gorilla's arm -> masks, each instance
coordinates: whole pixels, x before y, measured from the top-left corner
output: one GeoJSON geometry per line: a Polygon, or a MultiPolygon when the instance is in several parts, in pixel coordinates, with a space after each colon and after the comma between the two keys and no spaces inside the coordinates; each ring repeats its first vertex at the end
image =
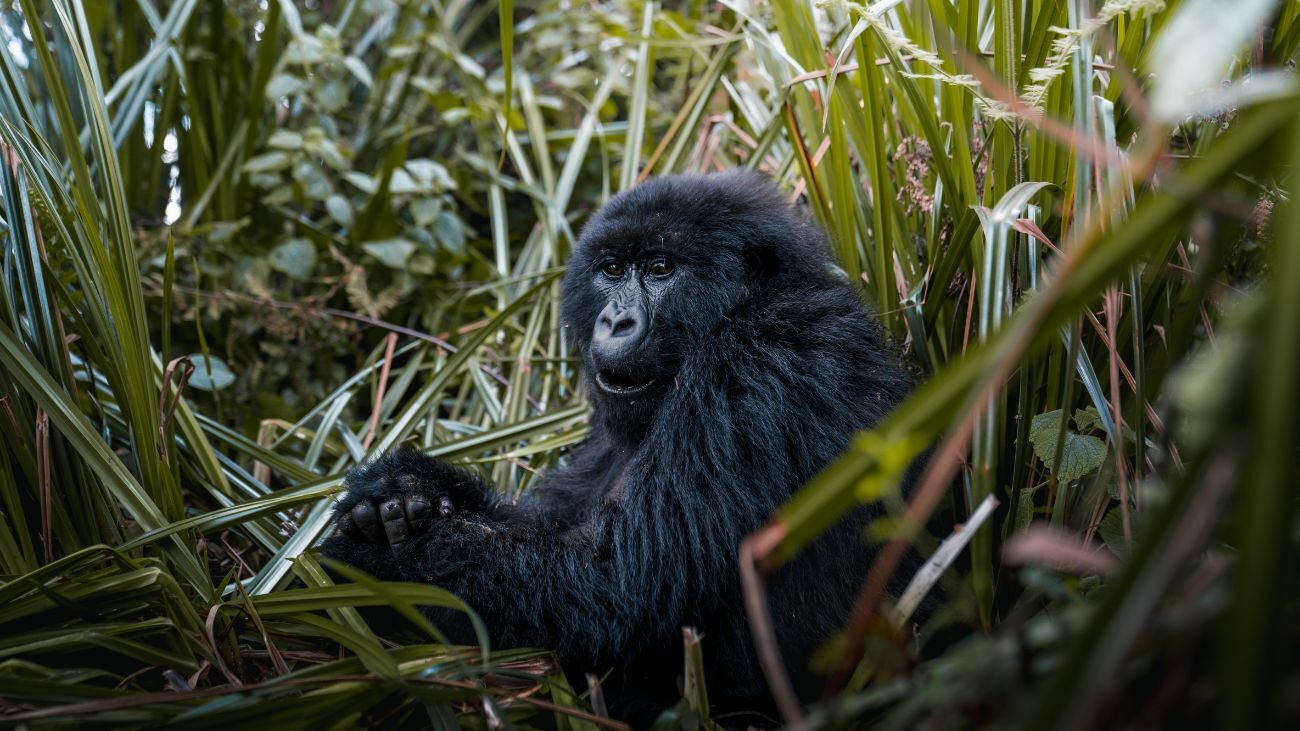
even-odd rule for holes
{"type": "MultiPolygon", "coordinates": [[[[769,440],[772,399],[781,397],[780,385],[763,383],[738,391],[727,374],[761,369],[748,341],[723,337],[708,353],[731,362],[729,370],[698,361],[630,460],[605,443],[580,450],[570,465],[546,476],[541,487],[516,505],[494,498],[494,491],[471,474],[408,450],[391,454],[348,476],[348,492],[337,505],[341,532],[325,543],[325,553],[381,579],[431,583],[453,592],[480,613],[497,645],[553,647],[564,660],[598,664],[634,654],[647,643],[671,639],[683,624],[700,622],[722,603],[734,604],[738,577],[735,563],[739,541],[763,521],[795,485],[788,449],[769,440]],[[450,514],[435,510],[423,526],[408,517],[409,532],[394,550],[382,525],[390,505],[399,524],[413,497],[436,508],[448,497],[450,514]],[[360,528],[348,525],[359,506],[372,506],[377,524],[368,540],[360,528]],[[621,469],[601,470],[602,463],[621,461],[621,469]],[[580,508],[570,495],[588,496],[580,508]]],[[[813,428],[791,423],[792,430],[813,428]]]]}
{"type": "MultiPolygon", "coordinates": [[[[381,514],[386,503],[408,504],[412,496],[433,506],[450,497],[450,515],[434,514],[427,525],[394,550],[380,527],[380,541],[368,540],[360,530],[346,528],[326,542],[324,552],[381,579],[431,583],[455,593],[483,617],[496,645],[553,647],[565,660],[595,664],[614,660],[679,628],[695,603],[691,588],[725,583],[713,556],[730,554],[739,536],[723,536],[717,530],[738,528],[731,514],[722,522],[701,519],[699,508],[676,502],[678,490],[653,492],[655,479],[646,465],[632,462],[621,477],[631,483],[621,497],[592,505],[584,521],[569,525],[547,505],[546,495],[576,490],[602,495],[610,486],[569,484],[569,480],[589,478],[581,464],[551,475],[542,496],[513,505],[493,498],[490,489],[471,474],[412,452],[396,452],[349,476],[349,491],[336,508],[341,522],[353,519],[357,505],[370,504],[381,514]]],[[[457,636],[455,618],[437,613],[453,626],[441,628],[457,636]]],[[[735,512],[723,505],[702,511],[735,512]]],[[[583,460],[599,460],[603,455],[587,453],[583,460]]]]}

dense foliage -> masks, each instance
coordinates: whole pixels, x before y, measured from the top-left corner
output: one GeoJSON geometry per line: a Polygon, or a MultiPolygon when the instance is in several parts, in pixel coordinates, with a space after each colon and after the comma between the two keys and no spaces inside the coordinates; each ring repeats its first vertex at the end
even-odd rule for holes
{"type": "MultiPolygon", "coordinates": [[[[876,523],[864,540],[881,548],[848,627],[818,658],[833,693],[817,708],[782,707],[791,726],[838,725],[868,718],[887,728],[1270,726],[1300,722],[1296,579],[1300,414],[1300,218],[1288,192],[1300,154],[1296,77],[1300,6],[1289,0],[1044,0],[710,3],[418,0],[2,0],[0,13],[0,721],[27,724],[350,726],[355,723],[608,725],[598,693],[571,687],[544,651],[448,647],[413,607],[425,604],[472,610],[436,587],[366,581],[334,586],[310,549],[329,528],[330,503],[346,469],[402,442],[477,467],[519,490],[585,434],[586,412],[558,313],[558,272],[585,217],[609,195],[655,173],[751,167],[768,172],[830,232],[841,264],[927,384],[807,487],[745,546],[748,607],[763,642],[763,579],[858,501],[898,502],[894,487],[913,456],[935,450],[906,515],[876,523]],[[944,565],[942,603],[924,626],[901,628],[913,597],[891,608],[881,591],[911,541],[944,565]],[[411,624],[377,636],[355,610],[374,603],[395,606],[411,624]],[[943,545],[912,527],[934,513],[960,529],[943,545]],[[918,644],[970,633],[937,657],[920,657],[918,644]]],[[[708,725],[707,693],[687,663],[684,699],[664,720],[708,725]]],[[[688,658],[709,648],[687,633],[688,658]]]]}

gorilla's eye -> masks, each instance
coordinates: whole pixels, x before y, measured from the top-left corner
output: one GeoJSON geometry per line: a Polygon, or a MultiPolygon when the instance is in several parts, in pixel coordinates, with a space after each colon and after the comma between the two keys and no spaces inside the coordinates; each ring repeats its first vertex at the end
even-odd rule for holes
{"type": "Polygon", "coordinates": [[[672,274],[674,270],[674,266],[672,262],[665,258],[656,258],[650,262],[646,270],[649,275],[657,277],[666,277],[672,274]]]}
{"type": "Polygon", "coordinates": [[[622,277],[625,273],[625,269],[622,263],[615,259],[606,259],[599,265],[601,270],[606,276],[617,279],[622,277]]]}

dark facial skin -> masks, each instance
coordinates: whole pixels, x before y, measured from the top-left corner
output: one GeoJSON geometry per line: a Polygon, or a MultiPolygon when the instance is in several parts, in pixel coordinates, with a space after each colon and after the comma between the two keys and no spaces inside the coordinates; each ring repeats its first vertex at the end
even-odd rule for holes
{"type": "Polygon", "coordinates": [[[737,271],[725,262],[703,261],[691,256],[696,239],[685,232],[667,231],[652,235],[623,226],[574,255],[588,258],[581,270],[571,266],[567,280],[566,321],[574,342],[583,354],[589,396],[599,407],[600,418],[628,444],[638,440],[666,399],[680,388],[679,370],[701,342],[715,329],[734,299],[720,294],[732,290],[716,287],[717,281],[734,277],[737,271]]]}
{"type": "Polygon", "coordinates": [[[591,287],[608,301],[597,316],[591,338],[590,357],[594,386],[608,397],[629,397],[644,393],[656,385],[657,379],[668,373],[672,364],[660,359],[667,354],[647,346],[654,333],[654,318],[664,300],[671,296],[674,285],[679,279],[676,265],[668,253],[649,252],[643,256],[628,260],[612,252],[598,261],[591,277],[591,287]]]}

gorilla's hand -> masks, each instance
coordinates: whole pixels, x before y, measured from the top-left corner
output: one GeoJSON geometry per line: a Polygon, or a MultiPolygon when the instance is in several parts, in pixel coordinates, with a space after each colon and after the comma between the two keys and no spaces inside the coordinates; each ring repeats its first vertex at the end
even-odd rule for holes
{"type": "Polygon", "coordinates": [[[344,481],[348,491],[335,508],[336,523],[341,535],[353,542],[400,549],[409,541],[423,534],[440,521],[484,510],[489,502],[485,486],[474,476],[413,451],[400,451],[388,455],[351,472],[344,481]]]}
{"type": "MultiPolygon", "coordinates": [[[[353,541],[362,542],[399,549],[411,538],[427,530],[435,517],[434,508],[425,496],[409,494],[403,497],[394,496],[378,504],[368,499],[359,499],[348,512],[340,512],[337,516],[337,525],[341,533],[353,541]]],[[[439,498],[437,512],[443,516],[450,516],[454,509],[449,497],[444,495],[439,498]]]]}

